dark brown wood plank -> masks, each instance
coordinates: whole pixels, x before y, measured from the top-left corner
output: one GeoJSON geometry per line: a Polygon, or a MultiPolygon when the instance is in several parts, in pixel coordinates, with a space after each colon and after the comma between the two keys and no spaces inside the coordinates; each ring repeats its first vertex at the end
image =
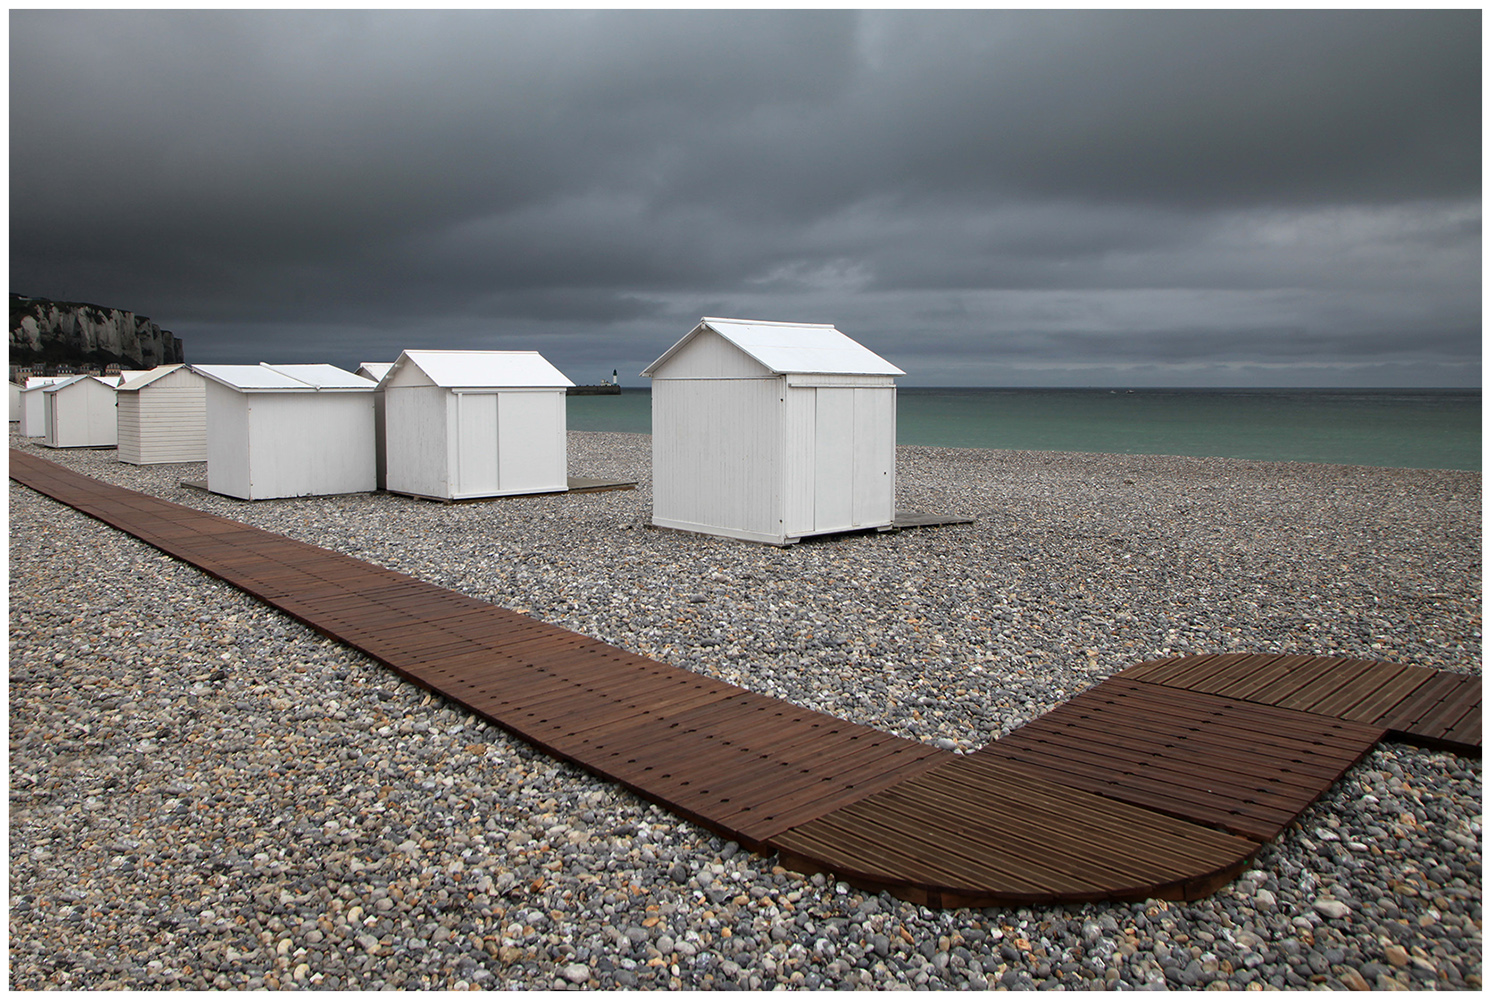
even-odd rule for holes
{"type": "Polygon", "coordinates": [[[1199,876],[1194,862],[1199,855],[1223,870],[1242,864],[1258,847],[1253,842],[1182,823],[1144,810],[1065,788],[1053,796],[1049,787],[1003,768],[965,758],[956,759],[840,810],[774,837],[772,843],[789,851],[825,855],[866,883],[905,888],[915,880],[982,905],[1029,902],[1039,899],[1069,901],[1142,894],[1199,876]]]}
{"type": "Polygon", "coordinates": [[[1480,677],[1406,665],[1336,657],[1270,657],[1247,654],[1224,654],[1217,656],[1167,658],[1126,670],[1112,679],[1137,678],[1177,690],[1176,683],[1200,683],[1205,692],[1283,708],[1306,711],[1317,716],[1379,726],[1394,732],[1398,737],[1463,754],[1480,754],[1481,734],[1478,722],[1481,698],[1480,677]],[[1232,677],[1227,683],[1216,683],[1224,675],[1232,677]]]}
{"type": "MultiPolygon", "coordinates": [[[[1272,839],[1383,735],[1383,729],[1357,726],[1320,728],[1320,738],[1310,747],[1280,735],[1283,711],[1214,696],[1188,693],[1184,704],[1178,704],[1173,689],[1116,679],[1080,696],[981,750],[979,754],[1010,761],[1055,784],[1071,786],[1263,841],[1272,839]],[[1155,713],[1163,706],[1167,714],[1163,726],[1174,734],[1170,740],[1131,740],[1121,734],[1132,726],[1156,725],[1155,713]],[[1105,697],[1108,688],[1120,696],[1105,697]]],[[[1319,720],[1295,712],[1301,725],[1312,726],[1319,720]]]]}

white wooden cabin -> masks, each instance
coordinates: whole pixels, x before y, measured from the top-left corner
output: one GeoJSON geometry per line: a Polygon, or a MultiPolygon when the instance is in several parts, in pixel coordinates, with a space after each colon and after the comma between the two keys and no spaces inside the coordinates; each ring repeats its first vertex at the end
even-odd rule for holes
{"type": "Polygon", "coordinates": [[[574,384],[536,351],[404,351],[378,384],[385,393],[387,489],[392,492],[450,500],[481,497],[567,491],[566,388],[574,384]]]}
{"type": "Polygon", "coordinates": [[[641,374],[652,378],[653,518],[654,525],[780,545],[792,544],[805,536],[890,526],[895,514],[896,377],[906,373],[829,325],[782,323],[707,317],[641,374]]]}
{"type": "Polygon", "coordinates": [[[248,500],[370,492],[376,488],[374,449],[373,383],[352,373],[326,364],[261,365],[190,365],[191,369],[205,377],[207,432],[208,490],[216,493],[248,500]]]}
{"type": "Polygon", "coordinates": [[[20,393],[21,407],[18,430],[21,436],[35,438],[45,437],[46,398],[42,390],[49,385],[54,385],[67,380],[72,376],[32,376],[27,378],[26,382],[20,393]]]}
{"type": "MultiPolygon", "coordinates": [[[[382,388],[376,388],[374,394],[375,448],[376,481],[378,490],[386,489],[386,427],[384,394],[382,388]]],[[[394,363],[368,362],[361,362],[355,373],[377,384],[394,363]]]]}
{"type": "Polygon", "coordinates": [[[18,422],[21,417],[21,385],[14,382],[9,383],[9,422],[18,422]]]}
{"type": "Polygon", "coordinates": [[[118,440],[118,459],[129,464],[142,465],[207,461],[206,406],[206,383],[204,377],[182,364],[172,364],[133,374],[116,389],[118,440]]]}
{"type": "Polygon", "coordinates": [[[78,375],[45,387],[41,391],[44,401],[44,426],[43,445],[53,448],[107,448],[117,445],[117,433],[115,387],[112,377],[78,375]]]}

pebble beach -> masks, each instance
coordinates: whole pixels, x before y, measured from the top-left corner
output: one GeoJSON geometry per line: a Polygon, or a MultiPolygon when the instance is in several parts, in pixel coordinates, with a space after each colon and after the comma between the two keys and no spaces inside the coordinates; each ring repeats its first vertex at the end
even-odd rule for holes
{"type": "MultiPolygon", "coordinates": [[[[1371,751],[1227,887],[1201,901],[934,910],[784,869],[581,770],[556,761],[223,583],[15,483],[9,484],[9,984],[13,989],[190,988],[295,989],[775,989],[1477,989],[1481,988],[1481,761],[1387,742],[1371,751]]],[[[383,494],[244,502],[181,486],[206,476],[206,464],[132,467],[108,451],[53,451],[11,435],[11,445],[97,478],[380,564],[688,670],[947,750],[972,751],[1136,662],[1183,653],[1253,651],[1361,657],[1481,673],[1481,474],[1218,459],[899,447],[899,508],[975,516],[973,524],[817,539],[784,549],[646,527],[651,509],[649,436],[570,431],[570,474],[639,480],[636,490],[446,505],[383,494]]]]}

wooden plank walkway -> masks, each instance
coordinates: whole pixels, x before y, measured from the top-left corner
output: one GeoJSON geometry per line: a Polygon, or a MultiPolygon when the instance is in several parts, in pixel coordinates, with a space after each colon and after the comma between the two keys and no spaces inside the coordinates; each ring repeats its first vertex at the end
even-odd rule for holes
{"type": "Polygon", "coordinates": [[[1383,729],[1334,719],[1314,719],[1295,712],[1131,681],[1118,676],[1082,694],[982,749],[979,756],[1001,760],[1013,769],[1261,841],[1271,840],[1382,737],[1383,729]]]}
{"type": "Polygon", "coordinates": [[[1394,738],[1437,749],[1478,756],[1481,751],[1481,677],[1400,664],[1342,658],[1303,656],[1264,656],[1236,653],[1163,659],[1141,664],[1121,672],[1118,677],[1287,709],[1381,727],[1394,738]]]}
{"type": "Polygon", "coordinates": [[[663,664],[420,580],[230,520],[99,482],[23,452],[11,451],[10,477],[131,534],[239,588],[562,759],[576,763],[756,851],[775,852],[799,870],[822,871],[933,906],[1204,896],[1229,878],[1385,734],[1403,735],[1466,753],[1479,753],[1479,679],[1398,665],[1324,658],[1228,655],[1161,660],[1131,668],[972,755],[951,754],[663,664]]]}
{"type": "Polygon", "coordinates": [[[22,452],[11,451],[10,477],[137,537],[251,594],[322,633],[358,649],[412,680],[562,759],[578,764],[754,850],[769,851],[772,836],[933,766],[947,754],[932,747],[791,705],[687,670],[666,666],[595,640],[371,564],[198,510],[98,482],[22,452]]]}

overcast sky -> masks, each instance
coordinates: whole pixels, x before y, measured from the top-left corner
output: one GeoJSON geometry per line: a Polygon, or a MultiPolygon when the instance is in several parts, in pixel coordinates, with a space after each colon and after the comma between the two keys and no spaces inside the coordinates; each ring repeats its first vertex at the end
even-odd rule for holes
{"type": "Polygon", "coordinates": [[[12,12],[10,18],[11,291],[129,308],[176,332],[192,362],[390,362],[403,347],[538,349],[578,383],[620,370],[625,385],[705,315],[831,323],[909,372],[902,385],[1479,385],[1481,357],[1481,12],[1469,12],[1040,13],[988,12],[12,12]]]}

